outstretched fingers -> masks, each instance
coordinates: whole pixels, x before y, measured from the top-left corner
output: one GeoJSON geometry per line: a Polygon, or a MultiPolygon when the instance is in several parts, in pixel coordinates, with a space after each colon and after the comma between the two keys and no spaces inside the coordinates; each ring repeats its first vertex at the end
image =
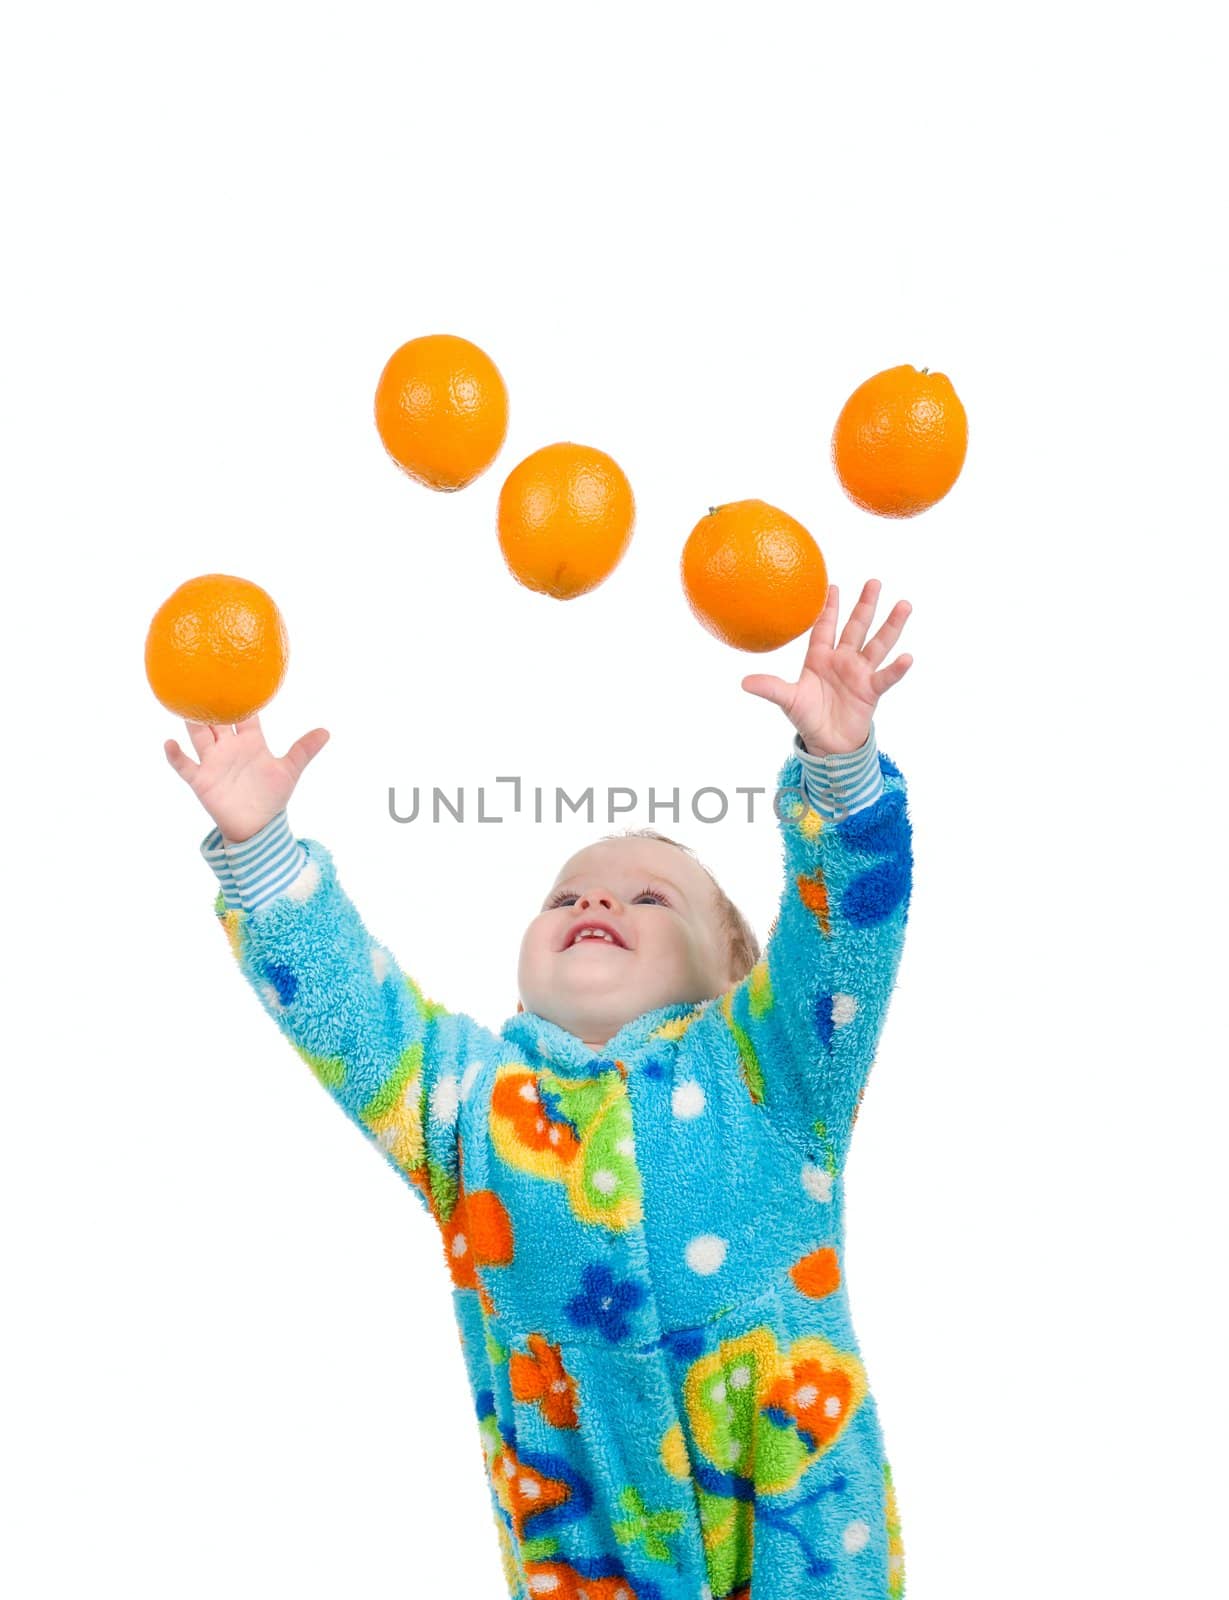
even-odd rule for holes
{"type": "Polygon", "coordinates": [[[913,657],[908,654],[901,654],[889,665],[872,674],[870,681],[872,690],[879,697],[901,679],[913,664],[913,657]]]}
{"type": "Polygon", "coordinates": [[[824,605],[812,629],[808,642],[808,658],[812,649],[818,644],[831,649],[834,645],[836,624],[839,608],[839,589],[837,584],[830,582],[824,605]]]}
{"type": "Polygon", "coordinates": [[[283,760],[289,766],[296,781],[311,760],[315,757],[328,741],[330,734],[323,728],[315,728],[300,738],[291,746],[283,760]]]}
{"type": "Polygon", "coordinates": [[[911,604],[906,600],[901,600],[896,605],[874,636],[865,646],[862,653],[872,667],[877,667],[886,657],[896,642],[912,610],[911,604]]]}
{"type": "Polygon", "coordinates": [[[787,711],[791,703],[797,687],[776,676],[768,674],[755,674],[744,678],[741,685],[747,692],[765,699],[787,711]]]}
{"type": "Polygon", "coordinates": [[[185,781],[191,783],[194,775],[199,769],[199,764],[190,759],[175,740],[169,739],[164,742],[164,752],[170,765],[185,781]]]}
{"type": "Polygon", "coordinates": [[[199,756],[204,757],[217,741],[217,731],[212,724],[185,720],[185,727],[193,747],[199,756]]]}
{"type": "Polygon", "coordinates": [[[858,601],[848,619],[840,639],[840,644],[861,650],[874,614],[881,587],[880,580],[872,578],[867,580],[858,601]]]}

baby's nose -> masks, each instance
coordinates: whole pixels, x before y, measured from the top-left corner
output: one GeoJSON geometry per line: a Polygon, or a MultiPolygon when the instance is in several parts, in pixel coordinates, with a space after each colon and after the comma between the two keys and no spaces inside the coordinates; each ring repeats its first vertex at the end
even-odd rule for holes
{"type": "Polygon", "coordinates": [[[615,895],[611,891],[604,889],[594,889],[580,896],[578,903],[578,910],[594,910],[603,909],[609,911],[613,911],[619,907],[620,903],[615,895]]]}

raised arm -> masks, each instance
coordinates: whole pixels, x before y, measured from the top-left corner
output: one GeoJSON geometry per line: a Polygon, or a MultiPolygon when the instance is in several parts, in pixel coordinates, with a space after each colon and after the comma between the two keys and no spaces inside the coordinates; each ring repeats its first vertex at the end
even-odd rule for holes
{"type": "Polygon", "coordinates": [[[443,1228],[452,1218],[460,1183],[458,1133],[466,1067],[489,1054],[490,1036],[478,1023],[428,1000],[383,945],[372,938],[339,882],[329,852],[313,840],[297,840],[289,829],[284,804],[300,773],[328,736],[318,729],[279,761],[271,757],[255,718],[232,729],[188,724],[199,765],[168,740],[167,758],[192,786],[216,822],[200,849],[220,880],[215,907],[241,969],[265,1009],[340,1107],[421,1197],[443,1228]],[[283,805],[265,822],[261,818],[278,799],[283,805]]]}
{"type": "Polygon", "coordinates": [[[909,615],[908,603],[900,602],[869,644],[865,641],[880,586],[871,579],[835,645],[836,588],[814,628],[798,684],[760,675],[744,680],[744,687],[783,707],[796,729],[793,750],[779,773],[776,801],[786,870],[780,906],[761,962],[722,1002],[740,1051],[749,1088],[770,1115],[827,1151],[831,1163],[842,1163],[860,1096],[874,1057],[901,956],[912,882],[912,848],[904,779],[895,764],[878,752],[873,715],[879,696],[906,673],[913,658],[903,654],[887,668],[880,667],[909,615]]]}

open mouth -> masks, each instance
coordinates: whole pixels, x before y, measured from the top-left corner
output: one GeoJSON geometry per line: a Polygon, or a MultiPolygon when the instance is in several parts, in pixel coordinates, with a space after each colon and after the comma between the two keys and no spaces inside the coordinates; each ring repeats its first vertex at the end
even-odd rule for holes
{"type": "Polygon", "coordinates": [[[564,948],[570,950],[582,945],[596,945],[621,949],[627,948],[611,930],[600,926],[586,925],[579,928],[564,948]]]}

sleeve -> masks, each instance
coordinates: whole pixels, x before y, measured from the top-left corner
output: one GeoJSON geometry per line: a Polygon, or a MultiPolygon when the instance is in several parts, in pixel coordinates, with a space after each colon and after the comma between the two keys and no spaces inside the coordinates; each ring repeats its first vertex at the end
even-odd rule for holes
{"type": "Polygon", "coordinates": [[[809,1142],[818,1136],[838,1164],[843,1161],[861,1095],[874,1058],[901,957],[912,884],[912,847],[904,778],[893,762],[877,751],[874,725],[860,751],[824,757],[809,756],[798,737],[780,772],[774,802],[784,853],[785,879],[780,906],[761,959],[745,979],[723,997],[724,1014],[736,1040],[748,1089],[767,1114],[809,1142]]]}
{"type": "Polygon", "coordinates": [[[242,972],[267,1012],[339,1106],[415,1190],[442,1228],[456,1207],[460,1177],[460,1112],[469,1062],[481,1060],[493,1037],[473,1019],[428,1000],[383,945],[372,938],[337,879],[331,856],[318,842],[293,837],[284,811],[255,836],[237,845],[213,830],[200,847],[221,885],[214,906],[242,972]]]}

